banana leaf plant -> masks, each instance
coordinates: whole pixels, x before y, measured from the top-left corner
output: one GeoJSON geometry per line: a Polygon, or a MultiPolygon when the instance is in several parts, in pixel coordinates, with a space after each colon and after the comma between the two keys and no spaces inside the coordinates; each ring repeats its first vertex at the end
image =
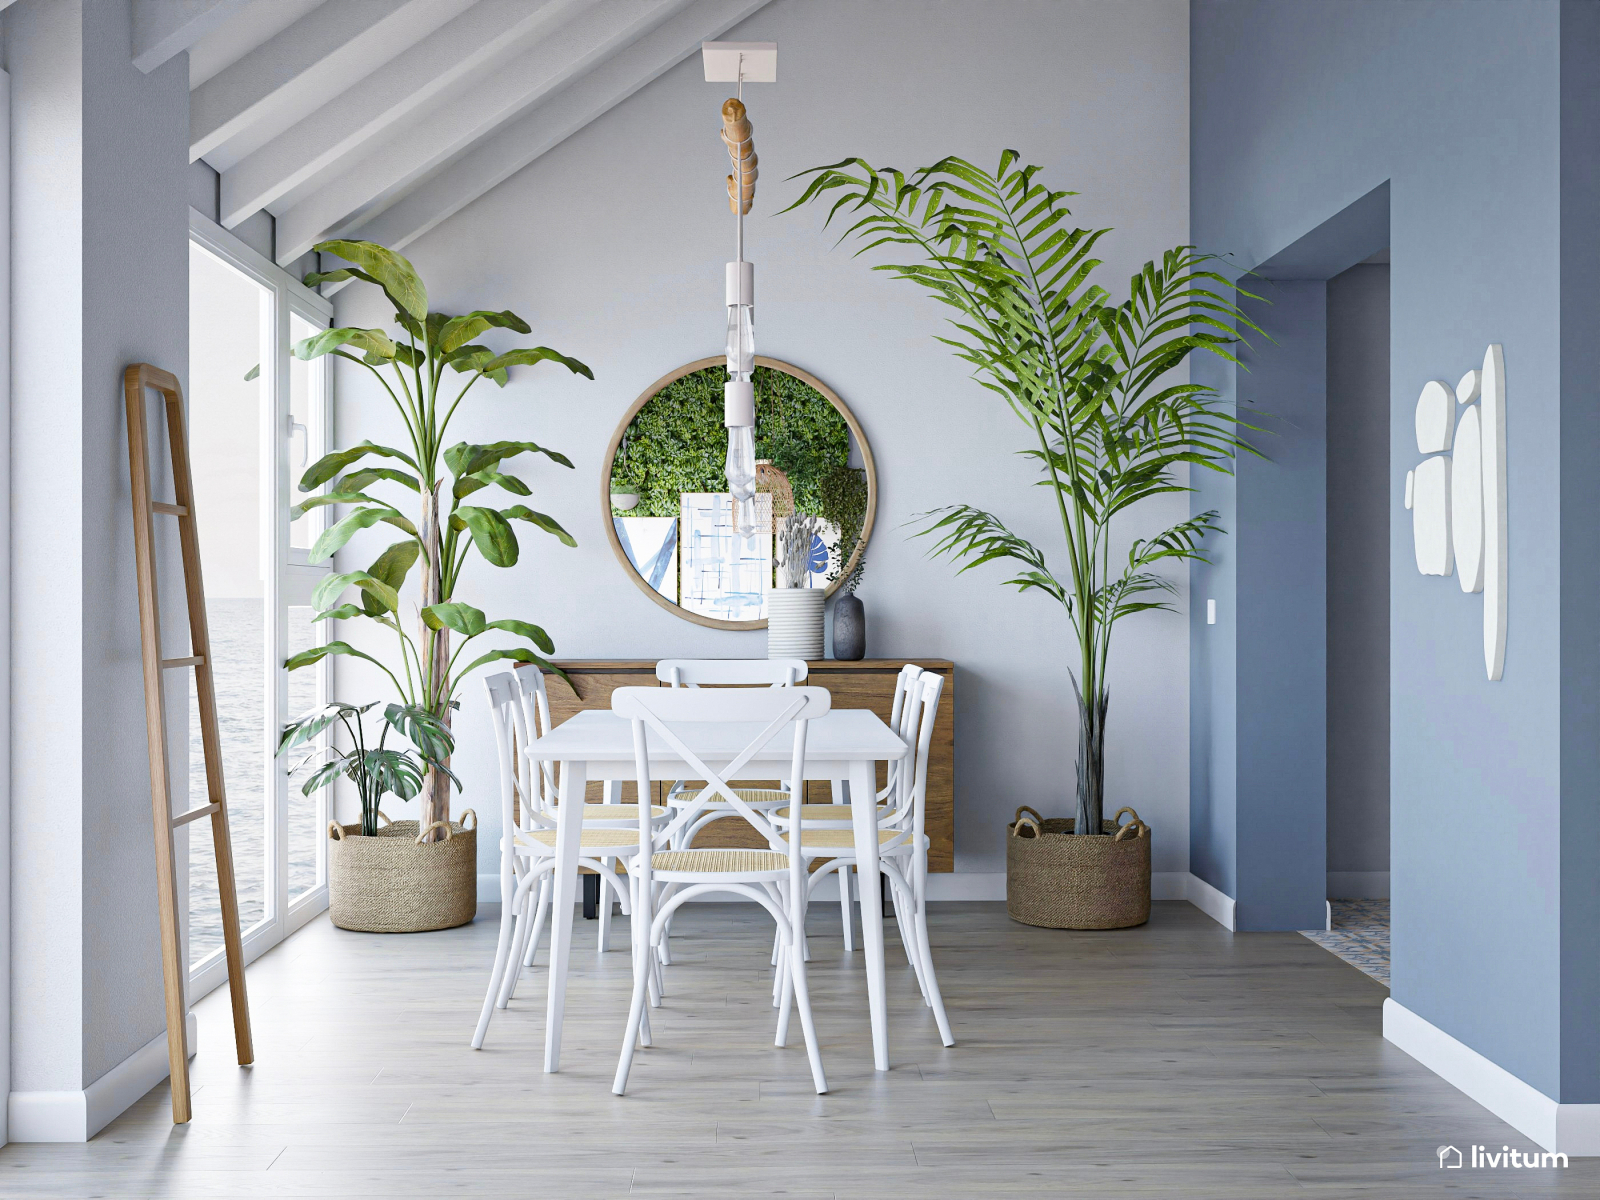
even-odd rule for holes
{"type": "Polygon", "coordinates": [[[977,382],[1002,397],[1029,433],[1027,449],[1060,527],[1065,564],[1053,571],[1043,551],[1011,530],[995,515],[964,503],[924,513],[919,536],[933,536],[933,553],[961,562],[960,573],[1003,558],[1018,564],[1007,585],[1045,593],[1063,607],[1077,644],[1070,676],[1077,703],[1079,746],[1074,833],[1102,833],[1108,656],[1116,623],[1141,612],[1169,609],[1174,584],[1155,568],[1204,559],[1202,540],[1221,531],[1216,511],[1203,512],[1130,546],[1125,559],[1113,558],[1112,521],[1148,498],[1192,490],[1178,480],[1179,467],[1229,472],[1248,429],[1211,388],[1175,381],[1172,373],[1195,351],[1237,362],[1230,350],[1243,328],[1260,332],[1230,297],[1256,299],[1209,266],[1216,258],[1182,245],[1145,264],[1130,280],[1128,300],[1118,303],[1091,280],[1102,263],[1091,254],[1108,230],[1075,228],[1064,200],[1073,193],[1049,190],[1036,179],[1040,169],[1006,149],[993,173],[954,156],[909,173],[856,158],[799,173],[810,181],[792,208],[831,198],[825,227],[844,211],[848,225],[840,239],[858,238],[861,253],[883,245],[912,247],[921,261],[874,267],[917,285],[954,310],[953,334],[938,338],[973,367],[977,382]]]}
{"type": "MultiPolygon", "coordinates": [[[[331,354],[371,371],[390,398],[406,435],[398,447],[368,441],[327,454],[307,469],[298,484],[302,493],[328,487],[293,508],[293,518],[329,504],[350,509],[319,536],[308,555],[313,563],[329,559],[359,531],[384,523],[402,534],[365,568],[333,574],[313,594],[317,620],[366,618],[396,635],[396,659],[388,664],[340,639],[307,650],[286,661],[291,671],[335,654],[368,660],[385,672],[408,707],[424,710],[448,728],[461,680],[476,668],[499,660],[547,665],[555,646],[542,628],[521,619],[494,619],[454,595],[473,550],[493,567],[514,567],[521,553],[514,523],[522,523],[571,547],[577,542],[554,518],[519,502],[485,501],[486,495],[508,494],[516,500],[533,494],[529,483],[503,469],[508,459],[532,453],[571,470],[566,456],[529,440],[447,443],[448,426],[467,393],[485,378],[504,388],[512,369],[548,362],[592,379],[588,366],[545,346],[496,351],[475,340],[493,329],[528,335],[530,326],[511,311],[478,310],[458,316],[429,311],[426,288],[411,263],[391,249],[366,241],[331,240],[314,247],[352,265],[305,276],[307,286],[352,279],[377,286],[394,306],[396,330],[348,327],[327,329],[294,345],[294,354],[305,361],[331,354]],[[458,662],[471,641],[493,630],[529,644],[488,650],[462,666],[458,662]],[[413,635],[402,612],[401,592],[414,566],[419,569],[420,595],[413,635]],[[462,639],[452,652],[451,633],[462,639]]],[[[449,818],[448,764],[429,760],[422,792],[422,827],[449,818]]]]}
{"type": "Polygon", "coordinates": [[[412,799],[422,790],[428,770],[437,770],[458,784],[446,765],[455,747],[448,727],[424,709],[390,703],[384,709],[377,746],[368,748],[363,717],[378,705],[376,701],[360,706],[336,701],[310,711],[283,728],[277,752],[280,756],[295,747],[312,743],[336,721],[344,728],[350,748],[345,750],[329,747],[315,749],[293,769],[298,770],[319,758],[325,759],[302,785],[302,793],[308,796],[344,777],[354,783],[360,799],[362,836],[377,836],[379,807],[383,795],[393,794],[402,800],[412,799]],[[398,732],[413,743],[417,752],[386,747],[389,732],[398,732]]]}

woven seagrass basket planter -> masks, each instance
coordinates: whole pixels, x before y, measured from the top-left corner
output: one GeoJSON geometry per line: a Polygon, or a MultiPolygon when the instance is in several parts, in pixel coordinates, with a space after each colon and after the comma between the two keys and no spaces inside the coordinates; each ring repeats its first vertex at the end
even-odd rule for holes
{"type": "Polygon", "coordinates": [[[468,808],[459,822],[435,823],[447,827],[447,837],[432,843],[419,842],[418,821],[398,821],[382,826],[376,836],[361,836],[360,825],[329,824],[328,867],[330,914],[333,924],[348,931],[392,933],[419,932],[456,927],[472,921],[476,912],[476,814],[468,808]]]}
{"type": "Polygon", "coordinates": [[[1121,809],[1114,820],[1102,821],[1102,836],[1075,836],[1073,819],[1045,819],[1033,809],[1023,805],[1007,832],[1007,904],[1009,917],[1019,922],[1040,927],[1068,929],[1114,929],[1141,925],[1149,919],[1151,899],[1150,830],[1130,807],[1121,809]],[[1124,813],[1132,818],[1125,824],[1118,824],[1124,813]]]}

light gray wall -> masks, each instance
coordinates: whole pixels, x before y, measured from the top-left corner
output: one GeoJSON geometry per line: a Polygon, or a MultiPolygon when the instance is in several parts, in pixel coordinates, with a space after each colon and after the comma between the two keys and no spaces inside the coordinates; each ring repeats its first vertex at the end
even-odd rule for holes
{"type": "MultiPolygon", "coordinates": [[[[758,271],[758,351],[811,370],[836,389],[860,418],[878,460],[882,496],[863,586],[872,657],[945,656],[957,662],[957,868],[963,871],[1003,870],[1003,825],[1019,803],[1067,813],[1076,741],[1065,618],[1044,599],[1002,590],[998,567],[956,576],[947,563],[929,561],[903,528],[916,512],[961,500],[993,510],[1060,558],[1049,507],[1024,459],[1024,428],[938,343],[942,307],[867,267],[820,230],[820,212],[776,215],[800,190],[791,173],[853,154],[909,168],[955,152],[990,166],[1007,145],[1044,166],[1048,184],[1081,192],[1074,211],[1083,224],[1117,227],[1103,243],[1106,285],[1116,293],[1145,259],[1187,239],[1188,46],[1184,3],[777,1],[725,36],[780,43],[780,83],[747,88],[763,173],[746,245],[758,271]]],[[[529,464],[537,500],[577,535],[577,551],[525,537],[522,563],[502,573],[475,564],[459,593],[492,614],[539,621],[565,657],[762,656],[764,635],[707,630],[662,612],[624,578],[606,542],[597,486],[608,436],[624,410],[652,380],[681,363],[720,351],[723,261],[732,257],[733,227],[722,192],[728,162],[716,130],[726,86],[705,84],[696,55],[409,247],[439,309],[512,308],[532,321],[537,338],[591,364],[593,384],[544,369],[468,401],[451,436],[532,438],[569,454],[576,471],[529,464]]],[[[1153,614],[1128,621],[1114,649],[1107,788],[1110,808],[1131,803],[1154,827],[1157,870],[1187,869],[1187,633],[1182,616],[1153,614]]],[[[396,422],[358,369],[338,363],[339,443],[395,437],[396,422]]],[[[472,685],[458,722],[468,805],[492,809],[492,746],[480,683],[472,685]]],[[[336,296],[340,323],[379,324],[389,317],[369,289],[356,284],[336,296]]],[[[1182,495],[1144,508],[1136,532],[1164,527],[1188,514],[1182,495]]],[[[340,693],[354,700],[377,687],[340,663],[340,693]]],[[[340,562],[364,566],[388,539],[374,534],[340,562]]],[[[494,836],[482,838],[487,870],[494,836]]]]}
{"type": "MultiPolygon", "coordinates": [[[[161,1032],[163,1020],[146,745],[121,376],[128,363],[148,360],[185,377],[187,356],[186,65],[180,57],[146,77],[129,63],[130,23],[128,0],[26,0],[5,12],[7,67],[13,75],[14,278],[28,280],[29,303],[14,309],[13,344],[13,743],[28,749],[13,759],[13,1090],[79,1091],[161,1032]]],[[[166,584],[168,637],[182,637],[183,626],[171,572],[166,584]]],[[[175,680],[168,708],[182,714],[184,683],[175,680]]],[[[182,748],[182,718],[172,741],[182,748]]]]}
{"type": "Polygon", "coordinates": [[[1327,865],[1331,898],[1345,896],[1335,874],[1385,872],[1389,869],[1389,358],[1389,266],[1374,264],[1355,266],[1327,282],[1327,865]]]}
{"type": "Polygon", "coordinates": [[[7,62],[13,89],[13,273],[36,281],[31,303],[13,311],[13,546],[12,705],[14,745],[50,745],[55,761],[22,754],[13,759],[12,1089],[82,1088],[82,767],[79,717],[82,710],[82,525],[78,520],[84,464],[71,452],[49,467],[45,455],[26,453],[55,444],[75,448],[82,437],[81,123],[82,119],[81,15],[72,4],[14,6],[4,16],[7,62]],[[54,584],[39,587],[45,545],[57,559],[54,584]],[[67,504],[68,518],[45,526],[45,508],[67,504]],[[58,803],[31,808],[22,797],[44,798],[54,787],[58,803]]]}

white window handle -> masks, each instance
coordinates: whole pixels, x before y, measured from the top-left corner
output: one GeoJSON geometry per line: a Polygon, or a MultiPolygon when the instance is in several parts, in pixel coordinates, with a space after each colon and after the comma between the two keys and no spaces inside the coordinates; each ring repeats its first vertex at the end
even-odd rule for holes
{"type": "Polygon", "coordinates": [[[303,436],[299,457],[296,469],[302,469],[306,467],[309,456],[309,432],[307,426],[295,420],[292,415],[288,419],[289,428],[288,437],[292,444],[297,432],[303,436]]]}

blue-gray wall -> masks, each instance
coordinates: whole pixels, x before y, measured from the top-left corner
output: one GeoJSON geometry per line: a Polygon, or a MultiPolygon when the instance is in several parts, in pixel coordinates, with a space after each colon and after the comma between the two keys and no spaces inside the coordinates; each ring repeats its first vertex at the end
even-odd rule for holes
{"type": "Polygon", "coordinates": [[[1600,305],[1595,286],[1600,273],[1600,83],[1600,5],[1567,2],[1561,16],[1560,382],[1561,590],[1561,814],[1560,818],[1561,1066],[1562,1099],[1600,1101],[1600,900],[1600,701],[1600,479],[1594,465],[1600,435],[1600,305]]]}
{"type": "MultiPolygon", "coordinates": [[[[1386,182],[1391,270],[1391,867],[1394,999],[1552,1097],[1574,1103],[1600,1100],[1593,1015],[1600,1000],[1596,725],[1597,480],[1595,253],[1595,9],[1578,3],[1198,2],[1192,6],[1191,236],[1204,249],[1232,253],[1242,268],[1268,261],[1386,182]],[[1503,343],[1508,381],[1509,633],[1504,680],[1485,680],[1481,597],[1416,572],[1401,494],[1405,470],[1417,461],[1411,413],[1422,383],[1479,366],[1488,343],[1503,343]]],[[[1246,705],[1278,697],[1246,690],[1244,658],[1253,633],[1240,616],[1236,715],[1222,713],[1237,748],[1222,743],[1217,711],[1196,719],[1195,784],[1192,862],[1197,872],[1245,901],[1256,886],[1246,812],[1219,821],[1217,815],[1246,805],[1246,778],[1272,769],[1284,748],[1246,736],[1252,722],[1284,728],[1286,717],[1252,717],[1246,705]],[[1215,758],[1232,753],[1239,782],[1231,796],[1215,758]]],[[[1244,501],[1242,473],[1235,543],[1194,594],[1219,594],[1227,574],[1243,596],[1252,544],[1267,536],[1244,501]]],[[[1324,581],[1309,576],[1259,600],[1310,615],[1325,603],[1324,581]]],[[[1197,646],[1194,706],[1205,706],[1219,688],[1197,646]]],[[[1321,776],[1277,798],[1285,806],[1322,805],[1321,776]]],[[[1257,398],[1263,408],[1291,412],[1309,401],[1303,394],[1257,398]]],[[[1303,716],[1319,699],[1305,696],[1298,727],[1314,740],[1318,723],[1303,716]]],[[[1283,843],[1279,854],[1309,860],[1309,846],[1283,843]]],[[[1336,273],[1325,261],[1300,276],[1313,281],[1336,273]]]]}

